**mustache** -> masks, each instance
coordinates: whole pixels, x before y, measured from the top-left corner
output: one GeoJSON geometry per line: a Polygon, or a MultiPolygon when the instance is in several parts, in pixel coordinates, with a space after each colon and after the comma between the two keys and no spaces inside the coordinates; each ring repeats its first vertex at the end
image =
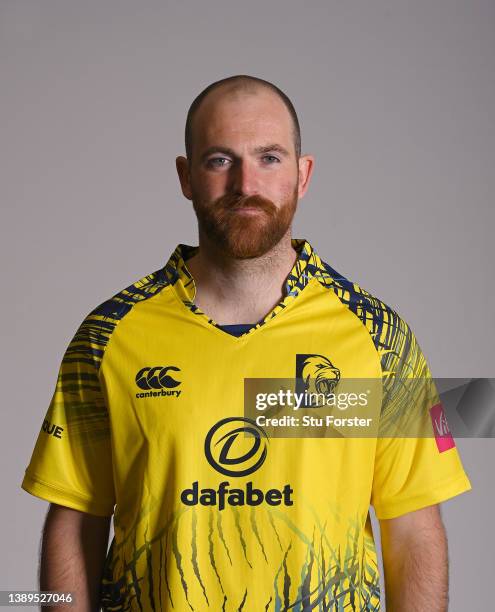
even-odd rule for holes
{"type": "Polygon", "coordinates": [[[276,207],[273,202],[259,195],[245,196],[241,196],[230,194],[226,194],[217,200],[214,207],[215,209],[234,210],[238,208],[247,207],[258,208],[265,211],[265,212],[272,213],[276,212],[276,207]]]}

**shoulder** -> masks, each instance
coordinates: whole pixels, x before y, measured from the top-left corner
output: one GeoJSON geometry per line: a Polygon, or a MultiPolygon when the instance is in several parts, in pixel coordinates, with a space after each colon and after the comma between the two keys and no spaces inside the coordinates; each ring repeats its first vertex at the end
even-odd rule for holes
{"type": "Polygon", "coordinates": [[[337,271],[326,262],[322,261],[318,273],[318,280],[327,289],[334,292],[344,306],[353,312],[367,330],[379,355],[383,374],[388,375],[399,374],[403,377],[421,376],[426,366],[425,360],[415,335],[409,324],[397,310],[369,291],[337,271]]]}
{"type": "Polygon", "coordinates": [[[65,352],[64,360],[70,360],[90,362],[99,370],[105,350],[114,331],[121,320],[139,303],[149,299],[174,282],[174,279],[165,268],[161,268],[138,279],[99,304],[84,316],[65,352]]]}

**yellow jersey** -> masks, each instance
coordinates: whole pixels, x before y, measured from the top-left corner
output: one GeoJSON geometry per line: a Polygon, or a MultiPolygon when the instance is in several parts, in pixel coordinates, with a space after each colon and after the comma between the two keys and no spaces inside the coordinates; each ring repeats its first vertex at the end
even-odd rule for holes
{"type": "Polygon", "coordinates": [[[443,429],[438,437],[433,427],[445,416],[425,358],[411,329],[397,312],[325,263],[306,239],[292,239],[298,258],[287,277],[281,301],[260,321],[236,337],[226,331],[194,304],[196,287],[186,263],[199,247],[179,244],[163,267],[140,279],[96,307],[85,317],[63,355],[54,392],[21,485],[26,491],[48,501],[99,516],[113,516],[114,536],[108,551],[101,586],[102,610],[250,611],[380,610],[379,570],[369,511],[372,504],[378,519],[389,519],[448,499],[472,488],[452,437],[443,429]],[[347,378],[380,381],[380,419],[393,420],[395,414],[413,409],[431,417],[432,435],[419,437],[345,436],[268,436],[263,426],[245,411],[245,380],[289,379],[316,380],[317,388],[332,389],[347,378]],[[430,393],[404,393],[401,379],[428,379],[430,393]]]}

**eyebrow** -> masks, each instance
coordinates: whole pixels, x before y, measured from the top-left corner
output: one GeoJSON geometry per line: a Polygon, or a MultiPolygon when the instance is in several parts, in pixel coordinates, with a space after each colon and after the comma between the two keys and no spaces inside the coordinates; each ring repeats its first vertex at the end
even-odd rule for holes
{"type": "MultiPolygon", "coordinates": [[[[274,143],[276,144],[271,144],[259,146],[252,149],[252,153],[256,154],[272,152],[277,152],[286,157],[290,155],[289,151],[281,145],[274,143]]],[[[234,150],[228,147],[222,146],[214,146],[209,146],[201,156],[201,160],[203,161],[210,155],[214,153],[222,153],[227,154],[233,157],[238,157],[234,150]]]]}

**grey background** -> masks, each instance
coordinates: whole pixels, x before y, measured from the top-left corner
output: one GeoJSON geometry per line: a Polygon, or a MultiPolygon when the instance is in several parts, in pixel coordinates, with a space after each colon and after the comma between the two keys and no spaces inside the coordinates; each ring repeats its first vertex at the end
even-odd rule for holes
{"type": "MultiPolygon", "coordinates": [[[[303,152],[316,155],[314,178],[297,214],[293,236],[308,238],[327,262],[398,310],[415,332],[436,377],[493,377],[493,311],[494,211],[495,5],[493,1],[356,1],[316,0],[306,3],[285,0],[237,2],[23,1],[0,1],[1,136],[0,173],[2,219],[2,424],[1,589],[35,589],[40,532],[47,504],[21,491],[20,483],[53,390],[62,354],[83,317],[95,306],[135,280],[163,265],[178,242],[196,244],[196,225],[190,202],[181,196],[174,158],[184,153],[183,132],[187,109],[195,96],[209,83],[232,74],[246,73],[271,80],[291,96],[301,121],[303,152]]],[[[494,440],[457,440],[473,489],[441,506],[448,531],[451,566],[451,611],[491,609],[495,538],[492,526],[494,440]]]]}

